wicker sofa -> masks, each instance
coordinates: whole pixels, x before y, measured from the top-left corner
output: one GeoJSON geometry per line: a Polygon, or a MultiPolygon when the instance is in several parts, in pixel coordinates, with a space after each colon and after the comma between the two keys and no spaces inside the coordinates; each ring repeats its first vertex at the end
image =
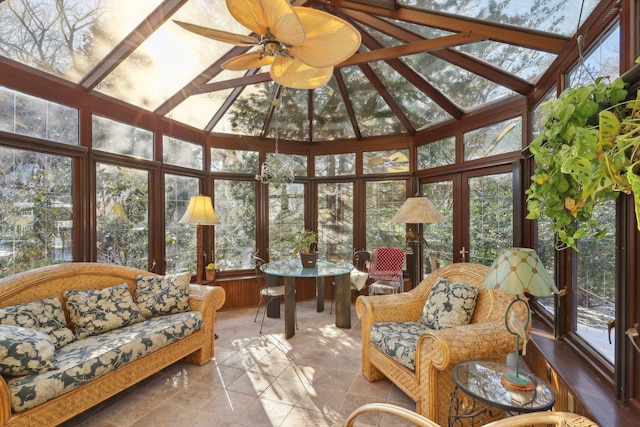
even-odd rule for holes
{"type": "MultiPolygon", "coordinates": [[[[41,319],[50,315],[44,312],[55,312],[58,321],[66,323],[67,328],[56,329],[56,332],[70,333],[72,341],[59,347],[56,342],[53,367],[45,371],[22,375],[0,375],[0,426],[46,426],[57,425],[181,359],[200,365],[209,362],[214,356],[214,333],[215,313],[224,304],[225,294],[223,288],[189,284],[189,278],[181,279],[180,312],[156,310],[153,304],[160,306],[158,293],[153,294],[146,300],[147,306],[139,311],[150,309],[156,313],[151,318],[146,315],[136,321],[80,337],[79,331],[86,328],[74,328],[79,317],[70,316],[68,305],[71,298],[86,294],[95,295],[129,293],[128,300],[134,297],[138,284],[145,282],[167,284],[172,278],[122,266],[94,263],[67,263],[35,269],[0,280],[0,308],[5,316],[0,327],[4,330],[33,333],[43,335],[46,330],[22,325],[7,326],[7,313],[19,313],[14,318],[30,322],[24,307],[38,306],[45,300],[44,311],[36,310],[41,319]],[[23,380],[32,380],[32,392],[20,387],[23,380]],[[44,401],[39,402],[37,396],[44,391],[44,401]],[[54,398],[47,394],[51,389],[56,389],[54,398]],[[57,373],[64,369],[64,376],[57,373]]],[[[137,298],[132,305],[141,306],[137,298]]],[[[128,304],[132,312],[137,309],[128,304]]],[[[163,307],[168,306],[165,298],[163,307]]],[[[94,325],[87,323],[89,329],[94,325]]]]}
{"type": "MultiPolygon", "coordinates": [[[[356,311],[362,322],[362,374],[371,382],[387,377],[416,402],[416,412],[442,425],[448,425],[450,397],[455,385],[452,379],[452,370],[459,363],[470,360],[490,360],[504,363],[508,354],[515,350],[515,338],[505,328],[504,318],[505,310],[514,297],[495,290],[490,290],[482,287],[482,282],[488,270],[485,266],[468,263],[457,263],[439,268],[422,281],[416,288],[404,293],[375,296],[359,296],[356,302],[356,311]],[[383,322],[418,322],[432,287],[441,277],[452,282],[479,287],[474,311],[469,324],[445,329],[427,329],[417,333],[415,348],[415,368],[411,370],[372,342],[372,325],[383,322]]],[[[474,420],[478,425],[501,418],[504,412],[498,410],[491,410],[474,420]]],[[[519,312],[523,320],[525,315],[523,310],[519,312]]]]}

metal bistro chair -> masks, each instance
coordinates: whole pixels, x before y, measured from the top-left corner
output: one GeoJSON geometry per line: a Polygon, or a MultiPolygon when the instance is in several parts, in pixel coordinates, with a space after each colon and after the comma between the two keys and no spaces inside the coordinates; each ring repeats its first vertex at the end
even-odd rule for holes
{"type": "MultiPolygon", "coordinates": [[[[364,288],[368,279],[368,271],[371,258],[371,253],[368,251],[363,250],[359,251],[355,251],[353,257],[353,264],[355,268],[350,273],[351,290],[355,292],[357,296],[364,288]]],[[[332,281],[332,284],[334,292],[334,297],[331,301],[330,310],[330,315],[332,312],[333,302],[335,298],[335,282],[332,281]]]]}
{"type": "Polygon", "coordinates": [[[373,279],[374,283],[370,284],[368,288],[370,295],[397,293],[402,291],[403,277],[403,268],[405,253],[403,249],[388,247],[383,247],[375,249],[372,253],[369,271],[369,277],[373,279]]]}
{"type": "MultiPolygon", "coordinates": [[[[272,298],[277,298],[285,296],[285,285],[273,286],[268,286],[267,276],[261,268],[266,262],[261,258],[254,255],[256,276],[260,287],[260,297],[254,321],[256,323],[259,312],[261,306],[264,301],[265,307],[262,319],[259,333],[261,334],[267,309],[267,306],[272,298]]],[[[296,309],[294,304],[294,316],[296,325],[296,329],[298,329],[296,309]]]]}

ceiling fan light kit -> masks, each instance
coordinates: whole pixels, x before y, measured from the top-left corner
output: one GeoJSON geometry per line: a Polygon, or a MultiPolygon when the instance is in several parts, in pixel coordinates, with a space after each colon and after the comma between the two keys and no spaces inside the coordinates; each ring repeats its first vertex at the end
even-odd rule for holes
{"type": "Polygon", "coordinates": [[[287,0],[227,0],[226,3],[230,13],[238,22],[250,30],[261,35],[260,40],[254,37],[236,34],[178,21],[174,21],[184,29],[215,40],[240,46],[257,46],[258,50],[242,54],[225,62],[221,67],[228,70],[241,71],[271,65],[270,76],[277,83],[283,86],[298,89],[313,89],[325,85],[330,79],[333,73],[334,66],[351,57],[358,49],[361,43],[361,36],[358,30],[346,21],[321,10],[304,7],[292,7],[287,0]]]}

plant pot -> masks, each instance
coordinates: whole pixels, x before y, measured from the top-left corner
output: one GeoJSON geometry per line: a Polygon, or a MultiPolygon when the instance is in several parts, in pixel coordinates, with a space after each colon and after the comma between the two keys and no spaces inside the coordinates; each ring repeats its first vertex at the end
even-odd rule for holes
{"type": "Polygon", "coordinates": [[[206,280],[210,281],[214,280],[216,275],[216,271],[210,270],[205,270],[205,274],[206,280]]]}
{"type": "Polygon", "coordinates": [[[304,254],[302,252],[300,255],[302,266],[304,268],[315,268],[318,255],[317,252],[312,252],[304,254]]]}

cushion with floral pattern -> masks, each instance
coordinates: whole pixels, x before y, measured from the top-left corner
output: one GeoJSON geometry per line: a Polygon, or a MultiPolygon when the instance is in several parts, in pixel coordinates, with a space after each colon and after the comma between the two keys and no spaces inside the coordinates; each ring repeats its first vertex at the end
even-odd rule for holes
{"type": "Polygon", "coordinates": [[[39,330],[16,326],[0,325],[0,374],[11,376],[20,376],[58,368],[53,361],[55,353],[55,347],[49,335],[39,330]]]}
{"type": "Polygon", "coordinates": [[[142,314],[147,318],[160,315],[174,314],[187,311],[189,310],[189,286],[191,274],[187,272],[175,275],[155,276],[145,276],[137,275],[136,282],[135,300],[142,314]]]}
{"type": "Polygon", "coordinates": [[[98,290],[93,289],[64,291],[64,295],[72,323],[75,328],[77,337],[81,338],[99,334],[125,326],[131,325],[146,320],[133,300],[126,282],[118,285],[98,290]]]}
{"type": "Polygon", "coordinates": [[[451,328],[469,323],[474,311],[479,288],[474,286],[465,285],[453,282],[443,278],[438,278],[431,290],[421,314],[420,321],[432,329],[438,329],[451,328]]]}
{"type": "Polygon", "coordinates": [[[0,324],[17,326],[39,330],[49,335],[56,348],[60,348],[74,340],[74,333],[67,327],[66,320],[60,299],[57,296],[37,301],[11,306],[0,308],[0,324]]]}

